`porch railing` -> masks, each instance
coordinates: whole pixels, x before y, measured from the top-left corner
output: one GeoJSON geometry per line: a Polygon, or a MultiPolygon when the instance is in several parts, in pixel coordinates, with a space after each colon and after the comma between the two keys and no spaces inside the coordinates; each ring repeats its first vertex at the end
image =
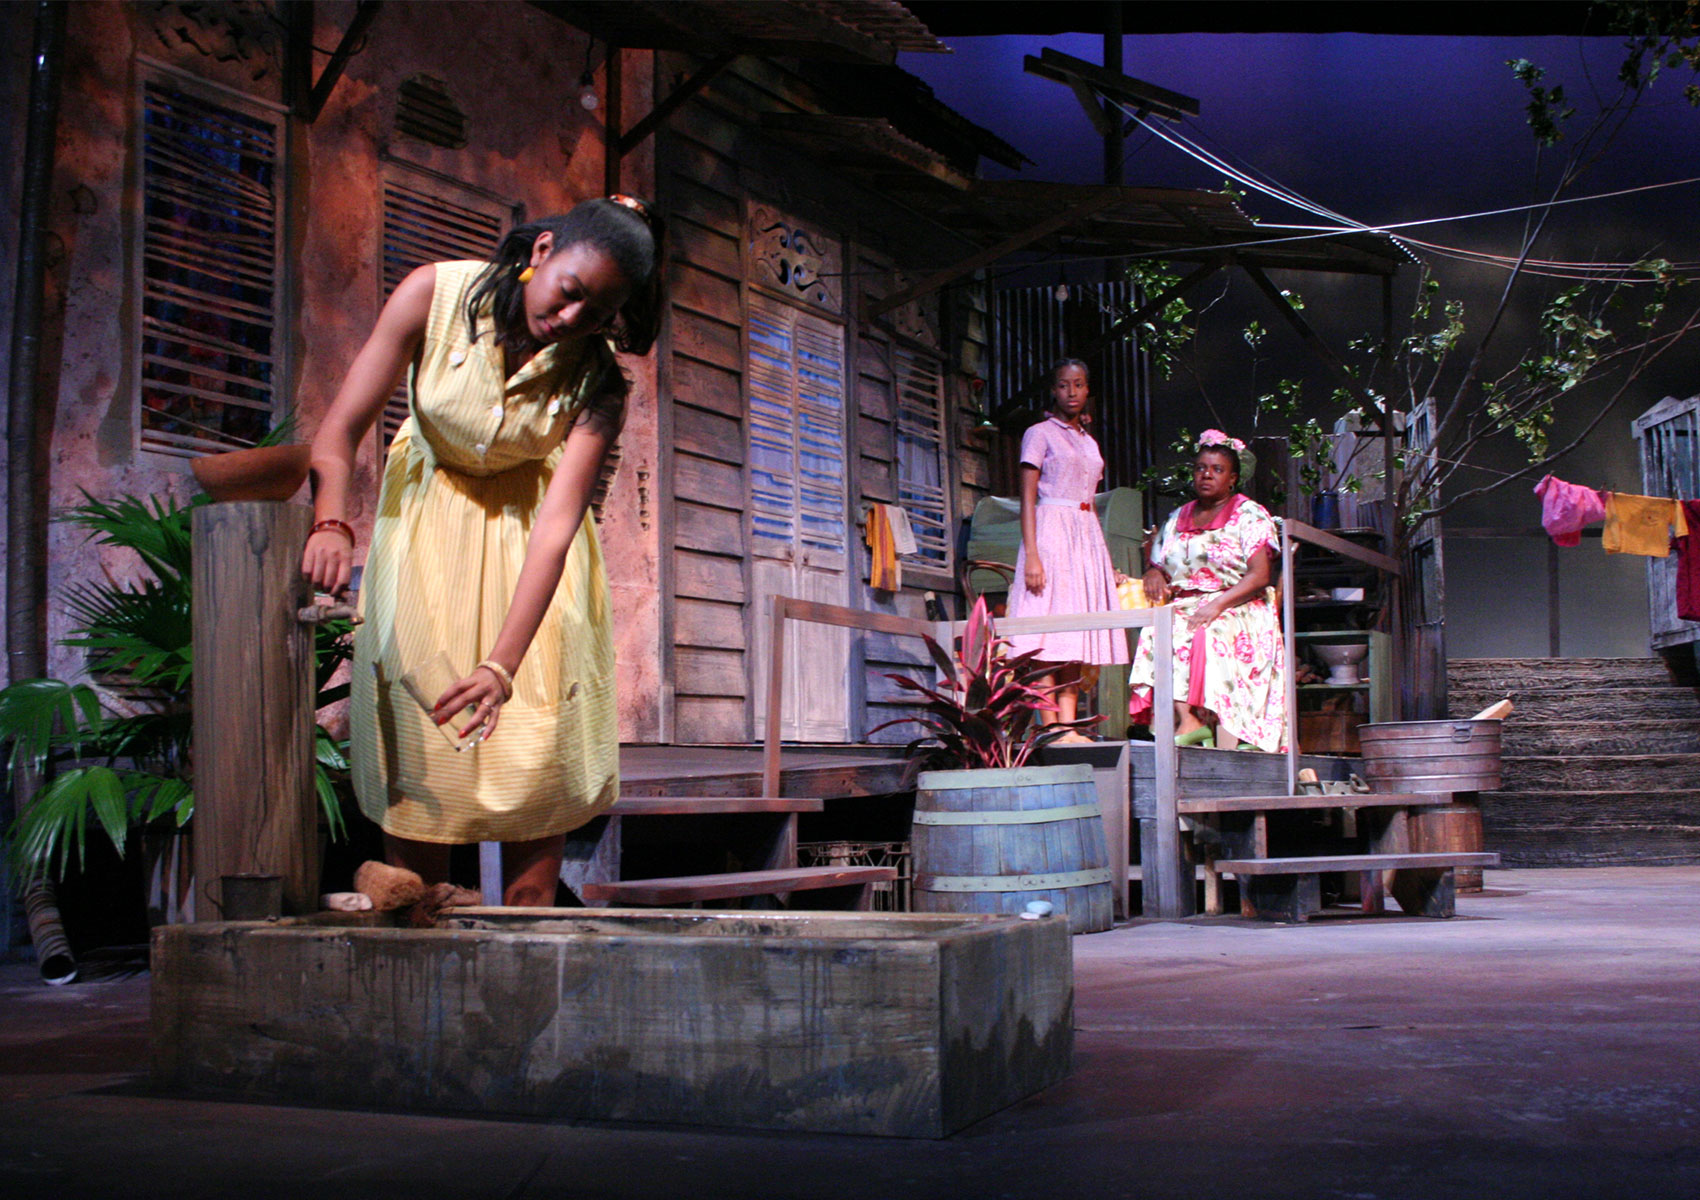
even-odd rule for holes
{"type": "MultiPolygon", "coordinates": [[[[775,595],[770,597],[772,629],[761,792],[768,796],[779,795],[786,623],[792,620],[902,636],[929,636],[946,648],[964,631],[966,621],[928,621],[775,595]]],[[[1165,876],[1185,870],[1190,884],[1191,869],[1181,849],[1178,807],[1178,752],[1174,742],[1173,671],[1157,670],[1155,674],[1153,702],[1155,852],[1158,862],[1147,867],[1153,871],[1166,864],[1165,876]]],[[[1166,607],[998,620],[995,627],[1000,635],[1152,628],[1156,663],[1173,661],[1173,612],[1166,607]]],[[[1129,872],[1128,838],[1124,835],[1111,850],[1111,870],[1119,870],[1122,889],[1129,872]]],[[[1178,894],[1172,885],[1155,889],[1158,896],[1174,897],[1178,894]]],[[[1184,916],[1178,908],[1173,912],[1145,912],[1151,916],[1184,916]]]]}

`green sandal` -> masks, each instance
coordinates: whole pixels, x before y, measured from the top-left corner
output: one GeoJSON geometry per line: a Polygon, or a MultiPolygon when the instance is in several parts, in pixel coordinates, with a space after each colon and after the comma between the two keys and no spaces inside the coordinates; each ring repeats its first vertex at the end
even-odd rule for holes
{"type": "Polygon", "coordinates": [[[1198,746],[1208,748],[1214,748],[1214,734],[1212,730],[1202,725],[1200,728],[1185,734],[1175,736],[1175,745],[1180,746],[1198,746]]]}

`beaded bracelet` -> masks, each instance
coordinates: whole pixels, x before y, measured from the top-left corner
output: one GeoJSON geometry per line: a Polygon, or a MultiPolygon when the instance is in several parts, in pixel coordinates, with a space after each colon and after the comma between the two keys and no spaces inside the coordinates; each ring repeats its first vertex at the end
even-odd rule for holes
{"type": "Polygon", "coordinates": [[[477,667],[485,668],[492,672],[504,686],[506,699],[511,699],[514,689],[514,682],[511,673],[501,664],[492,659],[487,659],[478,663],[477,667]]]}
{"type": "Polygon", "coordinates": [[[325,519],[313,523],[309,535],[324,531],[334,531],[342,533],[348,540],[351,546],[355,545],[356,540],[354,531],[351,526],[342,520],[334,519],[325,519]]]}

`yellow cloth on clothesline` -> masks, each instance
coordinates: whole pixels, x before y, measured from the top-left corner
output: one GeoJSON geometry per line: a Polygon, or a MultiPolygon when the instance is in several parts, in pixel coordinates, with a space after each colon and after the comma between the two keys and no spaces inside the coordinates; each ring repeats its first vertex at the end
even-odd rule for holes
{"type": "Polygon", "coordinates": [[[896,555],[891,523],[883,503],[870,503],[866,516],[864,538],[869,550],[869,586],[877,590],[896,591],[901,587],[900,567],[896,555]]]}
{"type": "Polygon", "coordinates": [[[1627,553],[1660,558],[1668,557],[1671,538],[1687,536],[1688,530],[1680,502],[1672,499],[1610,492],[1606,494],[1606,521],[1602,535],[1602,547],[1609,553],[1627,553]]]}

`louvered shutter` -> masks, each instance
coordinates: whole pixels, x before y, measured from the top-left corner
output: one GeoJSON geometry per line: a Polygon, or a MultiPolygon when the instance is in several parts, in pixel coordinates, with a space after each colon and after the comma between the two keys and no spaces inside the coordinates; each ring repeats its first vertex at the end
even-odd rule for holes
{"type": "Polygon", "coordinates": [[[278,126],[265,116],[212,101],[159,79],[143,84],[141,127],[141,315],[139,433],[142,448],[183,457],[250,446],[272,429],[282,382],[276,320],[280,296],[278,225],[280,176],[278,126]]]}
{"type": "MultiPolygon", "coordinates": [[[[490,258],[509,212],[497,201],[482,202],[471,193],[451,199],[445,193],[453,187],[394,164],[389,164],[383,182],[381,294],[385,300],[412,270],[431,262],[490,258]]],[[[387,402],[378,426],[381,448],[386,448],[409,411],[405,382],[387,402]]]]}
{"type": "Polygon", "coordinates": [[[898,502],[908,513],[917,543],[917,553],[905,556],[905,561],[949,569],[951,552],[943,457],[944,439],[943,373],[937,360],[900,346],[893,349],[897,411],[896,433],[898,502]]]}
{"type": "Polygon", "coordinates": [[[754,552],[770,557],[792,557],[799,547],[836,555],[846,554],[843,331],[836,325],[754,292],[749,301],[750,466],[752,535],[754,552]]]}

